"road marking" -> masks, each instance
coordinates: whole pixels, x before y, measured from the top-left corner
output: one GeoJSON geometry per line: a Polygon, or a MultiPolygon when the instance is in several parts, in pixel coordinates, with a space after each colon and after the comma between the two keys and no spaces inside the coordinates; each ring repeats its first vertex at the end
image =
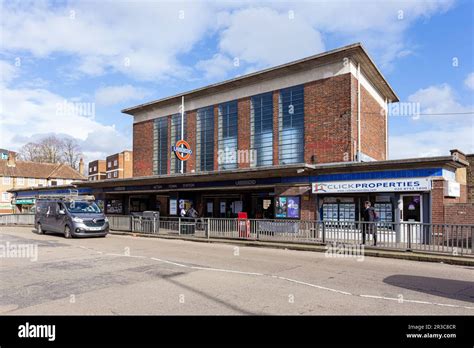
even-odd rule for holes
{"type": "Polygon", "coordinates": [[[439,306],[456,308],[460,308],[472,310],[474,307],[426,301],[414,300],[396,298],[364,294],[354,294],[344,291],[297,280],[280,276],[255,272],[250,272],[234,270],[196,266],[192,266],[154,257],[149,257],[137,255],[130,255],[111,253],[104,253],[87,247],[79,246],[80,248],[93,251],[109,256],[116,256],[148,259],[190,269],[196,269],[206,271],[210,271],[231,273],[256,276],[263,276],[273,278],[311,287],[344,295],[365,298],[370,298],[391,301],[396,301],[401,304],[406,303],[410,303],[439,306]]]}
{"type": "Polygon", "coordinates": [[[266,274],[261,273],[251,272],[232,270],[223,269],[211,268],[205,267],[191,266],[190,268],[194,269],[198,269],[202,270],[211,271],[223,272],[230,273],[242,274],[249,275],[263,276],[266,274]]]}
{"type": "Polygon", "coordinates": [[[467,306],[463,306],[451,304],[440,303],[427,301],[413,300],[396,298],[386,297],[374,295],[369,295],[361,294],[357,296],[368,298],[380,299],[392,301],[396,301],[400,303],[405,303],[403,302],[411,303],[424,304],[440,306],[458,308],[474,309],[474,307],[467,306]]]}
{"type": "Polygon", "coordinates": [[[338,293],[345,295],[353,295],[351,293],[339,290],[321,286],[314,284],[309,283],[300,281],[297,280],[284,277],[277,276],[278,279],[286,280],[287,281],[308,286],[313,287],[320,289],[338,293]]]}

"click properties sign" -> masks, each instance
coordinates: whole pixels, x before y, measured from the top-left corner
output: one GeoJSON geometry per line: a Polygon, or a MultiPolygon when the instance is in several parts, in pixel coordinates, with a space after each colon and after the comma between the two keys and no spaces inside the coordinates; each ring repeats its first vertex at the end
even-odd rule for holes
{"type": "Polygon", "coordinates": [[[431,190],[431,178],[401,178],[399,179],[386,179],[366,180],[336,181],[316,183],[312,183],[312,193],[316,194],[335,193],[353,193],[376,192],[392,192],[427,191],[431,190]]]}

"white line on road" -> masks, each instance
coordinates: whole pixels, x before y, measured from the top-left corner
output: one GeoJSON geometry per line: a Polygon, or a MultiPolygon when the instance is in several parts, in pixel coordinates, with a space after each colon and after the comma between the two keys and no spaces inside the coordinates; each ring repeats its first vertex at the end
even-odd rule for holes
{"type": "Polygon", "coordinates": [[[196,269],[206,271],[214,271],[247,275],[258,276],[263,276],[273,278],[311,287],[344,295],[366,298],[370,298],[391,301],[396,301],[400,303],[412,303],[428,305],[442,306],[447,307],[468,309],[472,310],[474,307],[470,306],[465,306],[450,304],[425,301],[413,300],[388,297],[364,294],[354,294],[344,291],[297,280],[270,274],[225,269],[186,265],[163,259],[152,257],[110,253],[104,253],[87,247],[79,246],[80,248],[93,251],[109,256],[116,256],[148,259],[181,267],[191,269],[196,269]]]}

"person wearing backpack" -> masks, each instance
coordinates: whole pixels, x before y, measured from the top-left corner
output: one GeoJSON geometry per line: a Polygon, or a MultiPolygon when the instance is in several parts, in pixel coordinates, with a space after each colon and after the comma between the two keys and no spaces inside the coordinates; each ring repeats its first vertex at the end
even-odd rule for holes
{"type": "Polygon", "coordinates": [[[371,205],[371,201],[365,201],[364,206],[364,210],[362,216],[364,223],[362,227],[362,244],[365,244],[366,237],[366,233],[373,234],[374,244],[375,247],[377,243],[376,224],[378,220],[378,216],[375,210],[371,205]]]}

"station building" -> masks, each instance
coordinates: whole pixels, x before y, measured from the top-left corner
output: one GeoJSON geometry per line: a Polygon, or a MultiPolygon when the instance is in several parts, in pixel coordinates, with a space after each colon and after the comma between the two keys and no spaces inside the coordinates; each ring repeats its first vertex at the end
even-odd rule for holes
{"type": "Polygon", "coordinates": [[[456,149],[446,156],[397,160],[388,160],[388,102],[398,102],[398,97],[360,43],[354,44],[303,59],[162,99],[125,109],[124,113],[133,117],[133,177],[75,183],[78,188],[90,188],[103,205],[107,214],[127,214],[149,210],[159,210],[162,216],[178,216],[181,207],[187,208],[192,204],[204,217],[234,217],[242,210],[251,218],[299,219],[349,221],[360,220],[364,201],[371,200],[383,221],[411,221],[441,223],[447,220],[449,204],[465,204],[460,211],[470,217],[467,187],[469,163],[465,154],[456,149]]]}

